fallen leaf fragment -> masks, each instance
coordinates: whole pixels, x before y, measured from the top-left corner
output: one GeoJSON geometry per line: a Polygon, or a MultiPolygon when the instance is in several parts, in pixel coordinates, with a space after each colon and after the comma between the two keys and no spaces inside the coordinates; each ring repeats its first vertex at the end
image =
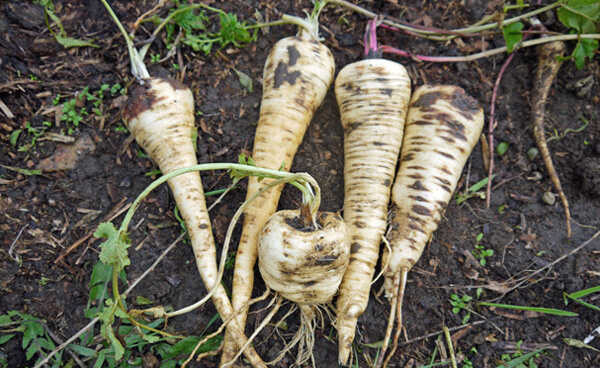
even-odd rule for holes
{"type": "Polygon", "coordinates": [[[46,172],[52,172],[69,170],[74,169],[77,162],[81,157],[94,151],[96,146],[92,138],[88,135],[83,135],[75,140],[74,144],[64,145],[60,145],[51,156],[41,160],[37,166],[37,169],[46,172]]]}

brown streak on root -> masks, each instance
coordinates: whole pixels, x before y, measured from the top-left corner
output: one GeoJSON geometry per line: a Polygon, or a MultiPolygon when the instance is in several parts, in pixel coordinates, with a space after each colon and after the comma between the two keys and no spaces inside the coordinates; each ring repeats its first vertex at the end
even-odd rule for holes
{"type": "Polygon", "coordinates": [[[533,126],[534,136],[537,145],[549,175],[557,191],[563,205],[565,211],[567,230],[567,237],[571,237],[570,214],[568,202],[563,190],[556,170],[553,164],[550,152],[546,141],[544,123],[546,102],[550,90],[562,63],[556,58],[564,54],[566,47],[563,41],[555,41],[538,46],[538,69],[534,78],[532,97],[532,115],[531,122],[533,126]]]}

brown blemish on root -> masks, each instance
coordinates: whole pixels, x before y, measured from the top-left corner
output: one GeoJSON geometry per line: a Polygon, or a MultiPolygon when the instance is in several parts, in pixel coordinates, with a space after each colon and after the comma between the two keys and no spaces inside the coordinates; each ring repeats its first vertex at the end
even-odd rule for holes
{"type": "Polygon", "coordinates": [[[427,190],[423,185],[421,182],[421,181],[418,180],[414,182],[414,184],[410,187],[413,189],[423,191],[427,191],[427,190]]]}
{"type": "Polygon", "coordinates": [[[277,67],[274,74],[274,88],[278,88],[282,86],[286,82],[293,86],[296,82],[296,81],[300,76],[300,71],[289,72],[288,67],[284,62],[280,62],[277,67]]]}
{"type": "Polygon", "coordinates": [[[142,113],[153,108],[153,105],[165,98],[158,98],[150,85],[152,80],[145,80],[145,84],[137,84],[129,91],[129,98],[126,103],[123,113],[123,119],[127,123],[142,113]]]}
{"type": "Polygon", "coordinates": [[[298,216],[292,218],[286,217],[284,221],[287,225],[296,230],[304,232],[310,232],[315,230],[313,226],[304,226],[303,223],[298,216]]]}
{"type": "Polygon", "coordinates": [[[443,98],[444,94],[439,91],[433,91],[431,92],[427,92],[423,94],[415,101],[410,105],[410,108],[414,107],[415,108],[419,108],[423,111],[429,111],[430,107],[436,103],[438,99],[443,98]]]}
{"type": "Polygon", "coordinates": [[[300,54],[295,46],[288,46],[288,53],[289,61],[288,65],[291,66],[295,65],[300,56],[300,54]]]}
{"type": "Polygon", "coordinates": [[[383,94],[388,95],[386,96],[391,97],[393,92],[393,89],[389,88],[382,88],[381,90],[380,88],[380,93],[383,94]]]}
{"type": "Polygon", "coordinates": [[[445,120],[444,122],[446,126],[451,128],[447,130],[452,136],[463,141],[467,141],[467,138],[465,134],[465,127],[460,121],[454,120],[445,120]]]}
{"type": "Polygon", "coordinates": [[[350,251],[351,254],[357,253],[361,247],[359,243],[357,242],[355,242],[351,244],[350,251]]]}
{"type": "Polygon", "coordinates": [[[452,91],[450,102],[452,106],[456,108],[457,112],[464,117],[470,120],[473,120],[473,116],[477,114],[481,109],[478,102],[473,98],[465,93],[464,89],[457,87],[452,91]]]}
{"type": "Polygon", "coordinates": [[[170,84],[171,88],[176,91],[177,90],[185,90],[189,88],[186,85],[179,81],[175,79],[171,78],[160,78],[164,81],[170,84]]]}
{"type": "Polygon", "coordinates": [[[411,208],[411,210],[417,214],[425,216],[432,216],[433,214],[429,208],[419,205],[413,205],[411,208]]]}

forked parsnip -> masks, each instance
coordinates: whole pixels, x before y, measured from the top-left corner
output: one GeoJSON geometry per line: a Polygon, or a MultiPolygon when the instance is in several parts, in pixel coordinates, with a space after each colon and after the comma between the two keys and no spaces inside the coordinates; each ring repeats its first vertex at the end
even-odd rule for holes
{"type": "MultiPolygon", "coordinates": [[[[143,78],[132,89],[123,113],[123,119],[138,143],[158,166],[163,174],[182,168],[198,165],[193,137],[195,128],[194,100],[190,89],[178,81],[165,78],[143,78]]],[[[168,182],[189,234],[198,270],[208,292],[215,288],[212,298],[215,307],[224,321],[229,320],[233,314],[233,309],[225,290],[217,278],[216,250],[199,172],[191,172],[170,179],[168,182]]],[[[241,329],[234,320],[229,323],[230,332],[238,346],[244,346],[247,339],[241,329]]],[[[244,353],[254,367],[266,367],[253,348],[248,348],[244,353]]]]}
{"type": "Polygon", "coordinates": [[[339,363],[347,364],[355,334],[358,317],[363,314],[367,306],[376,264],[378,260],[381,241],[386,229],[391,187],[401,146],[411,90],[411,82],[405,67],[394,61],[376,58],[359,61],[348,65],[341,70],[335,81],[335,92],[339,107],[344,131],[344,173],[345,195],[343,216],[350,233],[351,254],[349,264],[340,287],[337,303],[337,317],[336,326],[339,338],[339,363]]]}
{"type": "Polygon", "coordinates": [[[380,356],[380,362],[383,360],[393,327],[394,319],[397,313],[397,328],[394,340],[394,348],[384,362],[384,366],[395,351],[402,323],[401,308],[407,273],[419,259],[425,246],[438,226],[455,190],[465,164],[480,137],[484,121],[483,111],[476,100],[466,94],[460,87],[445,85],[425,85],[417,88],[411,98],[404,133],[399,165],[392,189],[392,206],[388,236],[391,252],[384,248],[382,264],[386,265],[384,287],[391,304],[391,310],[386,335],[380,356]]]}
{"type": "Polygon", "coordinates": [[[298,345],[298,352],[294,366],[299,367],[310,359],[315,367],[313,353],[315,327],[320,325],[321,307],[327,310],[329,304],[337,292],[349,260],[349,239],[346,224],[338,214],[327,212],[318,213],[314,222],[308,211],[294,210],[281,210],[270,216],[259,235],[258,264],[263,279],[268,286],[286,299],[296,303],[301,312],[301,321],[300,326],[294,338],[279,355],[279,360],[293,346],[298,345]]]}
{"type": "MultiPolygon", "coordinates": [[[[275,44],[267,57],[263,75],[263,92],[259,119],[252,152],[252,157],[257,166],[288,171],[306,130],[316,110],[322,103],[333,80],[335,64],[332,53],[317,37],[318,26],[315,17],[304,20],[292,18],[302,22],[298,35],[282,39],[275,44]]],[[[269,190],[254,200],[244,212],[243,228],[236,255],[232,294],[232,303],[238,315],[238,325],[244,328],[250,300],[254,284],[254,267],[257,257],[259,232],[269,216],[276,211],[281,191],[281,186],[269,190]]],[[[235,347],[227,333],[221,363],[229,362],[235,355],[235,347]]],[[[269,180],[259,181],[255,178],[250,178],[248,184],[247,199],[267,184],[269,180]]]]}

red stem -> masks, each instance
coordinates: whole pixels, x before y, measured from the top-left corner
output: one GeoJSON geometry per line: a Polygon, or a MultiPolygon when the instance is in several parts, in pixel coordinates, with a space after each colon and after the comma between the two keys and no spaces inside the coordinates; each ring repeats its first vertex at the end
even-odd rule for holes
{"type": "MultiPolygon", "coordinates": [[[[517,44],[512,52],[505,61],[500,70],[494,85],[491,101],[490,112],[490,117],[488,127],[489,164],[488,173],[488,181],[486,191],[486,207],[489,208],[491,200],[491,188],[494,165],[494,141],[493,134],[495,122],[495,104],[500,83],[505,72],[511,62],[514,58],[518,49],[517,44]]],[[[528,33],[524,33],[523,39],[519,43],[519,44],[527,39],[529,35],[528,33]]],[[[528,30],[530,31],[535,29],[535,26],[528,30]]]]}

